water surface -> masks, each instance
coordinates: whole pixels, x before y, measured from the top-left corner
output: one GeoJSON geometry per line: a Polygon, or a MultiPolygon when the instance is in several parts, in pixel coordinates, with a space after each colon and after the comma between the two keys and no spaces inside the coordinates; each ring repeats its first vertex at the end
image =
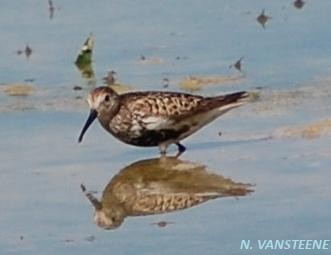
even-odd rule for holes
{"type": "MultiPolygon", "coordinates": [[[[326,0],[309,1],[300,9],[295,8],[291,1],[243,1],[133,1],[53,1],[55,7],[54,16],[50,20],[47,1],[28,0],[22,1],[3,0],[1,4],[0,31],[4,42],[0,48],[0,110],[1,212],[0,254],[89,254],[96,253],[133,254],[270,254],[270,251],[240,251],[241,240],[276,239],[330,239],[330,142],[330,80],[331,54],[329,29],[331,2],[326,0]],[[108,182],[122,169],[137,161],[158,157],[157,148],[141,149],[122,144],[110,136],[96,122],[89,130],[82,145],[77,143],[78,135],[88,113],[85,97],[89,89],[102,82],[102,78],[111,69],[116,71],[120,82],[138,90],[157,89],[180,90],[180,81],[188,77],[243,76],[238,82],[204,86],[195,94],[212,95],[243,89],[254,90],[259,86],[260,96],[259,101],[232,111],[185,141],[188,150],[180,159],[204,165],[212,172],[239,182],[255,184],[253,193],[239,199],[229,198],[215,199],[189,209],[170,213],[127,218],[119,229],[108,231],[99,228],[93,221],[93,209],[81,191],[80,184],[84,183],[99,199],[108,182]],[[94,84],[84,78],[73,64],[81,44],[91,32],[96,42],[93,58],[94,84]],[[26,84],[34,87],[34,93],[24,97],[10,97],[5,92],[5,88],[13,83],[26,84]],[[264,30],[256,19],[263,9],[270,18],[264,30]],[[243,56],[243,74],[228,66],[243,56]],[[29,59],[15,53],[25,48],[27,43],[33,51],[29,59]],[[161,221],[172,222],[163,228],[150,224],[161,221]],[[168,89],[161,86],[164,77],[170,80],[168,89]],[[82,86],[83,90],[73,91],[75,85],[82,86]],[[141,55],[152,61],[141,61],[141,55]]],[[[328,254],[328,251],[278,251],[271,254],[328,254]]],[[[175,154],[175,147],[169,152],[175,154]]]]}

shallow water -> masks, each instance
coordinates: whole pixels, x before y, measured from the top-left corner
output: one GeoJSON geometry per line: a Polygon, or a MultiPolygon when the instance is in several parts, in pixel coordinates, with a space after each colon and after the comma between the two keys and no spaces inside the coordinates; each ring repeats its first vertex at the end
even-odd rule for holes
{"type": "MultiPolygon", "coordinates": [[[[89,254],[93,253],[140,254],[328,254],[328,251],[240,250],[241,240],[276,239],[330,239],[330,165],[331,161],[330,138],[331,91],[330,86],[331,52],[329,31],[331,2],[326,0],[308,1],[301,10],[294,8],[291,1],[214,1],[109,1],[81,2],[53,0],[55,8],[53,19],[49,18],[47,1],[26,0],[22,1],[2,1],[0,20],[1,35],[4,42],[0,48],[0,124],[0,159],[1,163],[0,210],[0,254],[89,254]],[[96,122],[88,131],[82,144],[77,143],[78,134],[87,116],[88,108],[84,99],[94,83],[101,84],[102,78],[111,68],[117,72],[119,81],[133,89],[180,90],[180,82],[190,76],[203,77],[243,77],[235,82],[203,85],[196,94],[213,95],[242,89],[251,90],[261,87],[259,101],[234,110],[183,142],[188,148],[180,159],[203,165],[211,172],[239,182],[255,184],[253,193],[239,199],[229,198],[216,199],[188,209],[169,213],[127,218],[119,228],[108,231],[97,227],[93,221],[93,208],[80,189],[82,183],[99,198],[109,181],[125,167],[141,160],[158,157],[157,148],[141,149],[125,145],[112,138],[96,122]],[[80,47],[91,31],[95,40],[95,49],[93,57],[94,81],[84,79],[73,63],[80,47]],[[23,97],[8,96],[5,89],[13,84],[33,85],[33,93],[23,97]],[[263,9],[270,18],[264,30],[256,19],[263,9]],[[26,43],[34,50],[28,59],[14,52],[24,49],[26,43]],[[236,62],[243,55],[243,74],[228,66],[236,62]],[[162,221],[171,222],[163,228],[152,224],[162,221]],[[170,80],[169,87],[165,89],[162,84],[163,77],[170,80]],[[73,91],[75,84],[83,87],[80,91],[73,91]],[[141,56],[145,56],[147,61],[141,61],[141,56]]],[[[175,148],[171,148],[170,154],[175,155],[175,148]]]]}

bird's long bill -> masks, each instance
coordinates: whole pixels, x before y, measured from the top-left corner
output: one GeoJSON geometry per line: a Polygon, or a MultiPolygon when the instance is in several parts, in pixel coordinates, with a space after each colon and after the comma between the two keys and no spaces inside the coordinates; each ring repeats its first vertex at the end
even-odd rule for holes
{"type": "Polygon", "coordinates": [[[93,122],[96,118],[97,116],[97,112],[98,111],[91,109],[89,116],[80,134],[78,141],[80,143],[82,140],[85,133],[89,127],[93,122]]]}
{"type": "Polygon", "coordinates": [[[102,209],[102,203],[90,193],[87,193],[85,194],[88,199],[92,204],[96,211],[98,211],[102,209]]]}

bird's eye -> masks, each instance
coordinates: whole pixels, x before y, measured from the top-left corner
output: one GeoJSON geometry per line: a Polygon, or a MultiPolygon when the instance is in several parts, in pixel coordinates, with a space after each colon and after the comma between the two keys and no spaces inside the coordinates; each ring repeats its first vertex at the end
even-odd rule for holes
{"type": "Polygon", "coordinates": [[[110,96],[108,95],[106,95],[104,99],[104,101],[109,102],[110,100],[110,96]]]}

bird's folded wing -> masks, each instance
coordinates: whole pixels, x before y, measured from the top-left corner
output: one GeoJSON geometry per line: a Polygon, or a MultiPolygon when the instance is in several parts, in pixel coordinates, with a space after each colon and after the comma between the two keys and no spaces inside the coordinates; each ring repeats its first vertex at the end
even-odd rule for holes
{"type": "Polygon", "coordinates": [[[141,92],[124,94],[122,100],[126,101],[126,109],[130,114],[135,115],[136,119],[139,119],[146,129],[153,130],[164,129],[168,129],[173,127],[177,120],[190,115],[198,109],[203,97],[186,94],[170,92],[147,92],[149,93],[141,92]]]}

